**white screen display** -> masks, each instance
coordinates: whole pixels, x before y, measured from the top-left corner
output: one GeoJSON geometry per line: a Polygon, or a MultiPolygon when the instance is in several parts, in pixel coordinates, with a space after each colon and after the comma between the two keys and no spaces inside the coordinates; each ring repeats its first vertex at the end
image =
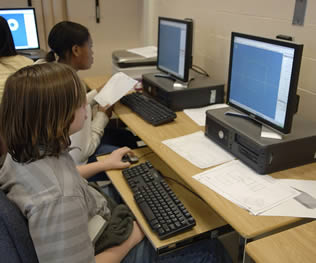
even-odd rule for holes
{"type": "Polygon", "coordinates": [[[37,28],[34,9],[30,8],[31,9],[0,9],[0,16],[4,17],[7,21],[9,25],[13,38],[16,49],[35,49],[39,48],[39,43],[37,31],[37,28]]]}

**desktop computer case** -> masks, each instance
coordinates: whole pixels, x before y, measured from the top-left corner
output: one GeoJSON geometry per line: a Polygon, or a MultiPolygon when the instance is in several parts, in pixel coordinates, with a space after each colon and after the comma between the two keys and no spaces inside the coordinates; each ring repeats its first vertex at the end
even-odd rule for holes
{"type": "Polygon", "coordinates": [[[170,79],[166,78],[159,77],[155,77],[156,73],[150,73],[148,74],[144,74],[142,80],[144,93],[147,94],[174,111],[180,111],[187,108],[196,108],[205,106],[217,103],[223,103],[224,99],[224,84],[207,77],[203,76],[198,76],[188,84],[190,85],[186,88],[173,88],[174,81],[170,79]]]}
{"type": "Polygon", "coordinates": [[[233,154],[236,158],[240,160],[260,174],[266,174],[298,166],[314,162],[316,161],[316,123],[309,122],[298,116],[294,116],[293,124],[291,133],[283,136],[282,140],[263,138],[260,136],[261,132],[261,125],[251,120],[238,117],[225,115],[225,111],[235,111],[231,108],[226,108],[207,111],[206,120],[205,135],[222,147],[233,154]]]}

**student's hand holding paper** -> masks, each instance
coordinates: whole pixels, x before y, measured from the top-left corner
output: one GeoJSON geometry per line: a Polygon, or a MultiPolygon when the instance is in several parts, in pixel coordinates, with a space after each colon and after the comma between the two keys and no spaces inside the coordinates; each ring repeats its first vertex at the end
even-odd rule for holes
{"type": "Polygon", "coordinates": [[[98,111],[104,112],[108,117],[109,118],[111,118],[113,110],[113,106],[109,105],[104,106],[104,107],[100,105],[98,105],[98,111]]]}
{"type": "Polygon", "coordinates": [[[112,105],[120,99],[130,91],[136,85],[137,81],[133,79],[124,73],[120,72],[119,72],[115,74],[111,77],[111,78],[105,85],[99,93],[94,98],[100,106],[112,105]]]}

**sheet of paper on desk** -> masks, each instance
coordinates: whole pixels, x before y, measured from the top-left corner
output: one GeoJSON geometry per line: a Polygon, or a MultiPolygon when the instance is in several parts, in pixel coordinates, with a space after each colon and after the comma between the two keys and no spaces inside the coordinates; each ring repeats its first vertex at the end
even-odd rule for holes
{"type": "Polygon", "coordinates": [[[166,140],[162,142],[164,144],[181,156],[190,162],[194,165],[202,169],[217,165],[235,159],[232,155],[217,145],[204,135],[203,131],[199,131],[188,135],[166,140]]]}
{"type": "Polygon", "coordinates": [[[133,89],[133,88],[137,82],[135,79],[133,79],[124,73],[120,72],[114,74],[111,78],[104,86],[101,90],[94,98],[97,103],[104,107],[104,106],[108,105],[112,105],[133,89]]]}
{"type": "Polygon", "coordinates": [[[194,121],[200,126],[205,126],[206,116],[206,111],[209,110],[215,109],[228,107],[228,105],[226,104],[213,104],[215,105],[211,105],[204,107],[200,108],[186,109],[183,110],[185,114],[186,114],[194,121]]]}
{"type": "Polygon", "coordinates": [[[287,201],[265,212],[261,215],[270,216],[282,216],[299,217],[312,218],[316,218],[316,180],[305,180],[283,179],[279,179],[280,182],[285,184],[298,190],[303,192],[298,196],[287,201]]]}
{"type": "Polygon", "coordinates": [[[153,46],[149,46],[145,47],[131,49],[129,49],[126,51],[140,55],[146,58],[156,57],[157,55],[157,47],[153,46]]]}
{"type": "Polygon", "coordinates": [[[235,160],[193,176],[197,180],[219,194],[223,196],[238,205],[249,210],[252,214],[257,215],[273,207],[298,195],[298,192],[292,188],[281,183],[277,180],[267,175],[260,175],[242,163],[238,160],[235,160]]]}

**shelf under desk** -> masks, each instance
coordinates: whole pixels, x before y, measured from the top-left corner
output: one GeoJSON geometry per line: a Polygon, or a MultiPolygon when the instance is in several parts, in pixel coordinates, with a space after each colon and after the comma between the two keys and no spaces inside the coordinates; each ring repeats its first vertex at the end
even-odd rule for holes
{"type": "MultiPolygon", "coordinates": [[[[134,201],[133,195],[120,170],[108,171],[107,173],[113,184],[119,192],[125,202],[130,208],[134,214],[147,237],[150,240],[157,252],[161,254],[168,251],[184,245],[197,239],[204,237],[204,235],[209,236],[211,235],[210,231],[220,232],[226,224],[205,202],[179,184],[174,181],[174,180],[181,182],[179,183],[184,183],[153,151],[147,147],[134,150],[134,152],[140,159],[138,163],[147,161],[150,161],[156,169],[160,171],[164,175],[170,177],[175,180],[166,179],[169,185],[178,197],[180,199],[196,220],[196,225],[193,229],[164,240],[160,240],[154,232],[150,229],[141,212],[134,201]]],[[[102,156],[101,155],[98,159],[107,158],[102,156]]]]}

